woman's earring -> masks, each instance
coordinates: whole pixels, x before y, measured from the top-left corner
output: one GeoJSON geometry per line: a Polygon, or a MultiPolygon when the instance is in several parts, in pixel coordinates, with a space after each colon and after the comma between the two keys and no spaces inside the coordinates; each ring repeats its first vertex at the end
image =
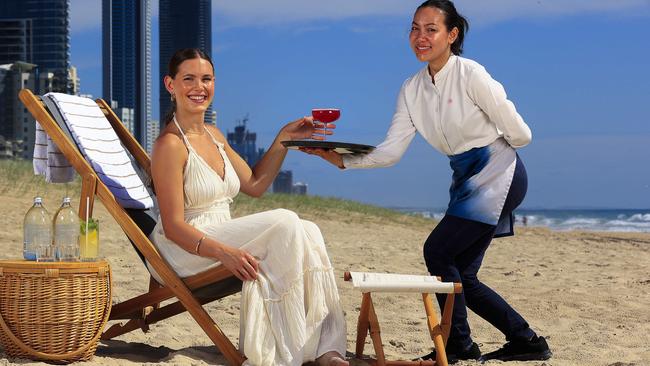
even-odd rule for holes
{"type": "Polygon", "coordinates": [[[170,97],[171,102],[175,102],[175,95],[176,94],[172,93],[171,92],[170,97]]]}

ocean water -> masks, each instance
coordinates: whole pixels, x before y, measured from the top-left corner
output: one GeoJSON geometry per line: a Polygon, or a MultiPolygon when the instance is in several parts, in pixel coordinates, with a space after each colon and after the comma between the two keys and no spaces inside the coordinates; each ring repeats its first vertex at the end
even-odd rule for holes
{"type": "MultiPolygon", "coordinates": [[[[548,227],[553,230],[562,231],[578,230],[591,231],[630,232],[650,232],[650,209],[520,209],[515,211],[516,226],[548,227]]],[[[395,208],[399,211],[437,219],[442,219],[445,209],[410,208],[395,208]]]]}

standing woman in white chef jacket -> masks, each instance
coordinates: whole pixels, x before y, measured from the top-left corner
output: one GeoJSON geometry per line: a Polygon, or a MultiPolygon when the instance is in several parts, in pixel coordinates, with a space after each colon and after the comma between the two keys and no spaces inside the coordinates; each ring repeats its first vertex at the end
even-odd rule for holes
{"type": "MultiPolygon", "coordinates": [[[[448,156],[453,171],[449,205],[446,214],[424,243],[424,255],[428,270],[432,275],[441,276],[444,281],[462,282],[464,291],[455,301],[450,335],[446,348],[449,359],[469,359],[534,360],[551,358],[551,353],[544,337],[537,336],[524,319],[497,293],[479,281],[477,274],[486,251],[493,237],[513,235],[513,210],[523,201],[527,188],[527,176],[524,166],[515,150],[531,142],[531,131],[506,95],[503,87],[478,63],[460,56],[468,23],[458,12],[451,1],[429,0],[419,6],[414,15],[409,38],[411,47],[418,59],[428,65],[404,82],[398,97],[396,110],[385,140],[372,152],[366,155],[343,156],[331,151],[316,149],[303,149],[308,153],[318,155],[342,169],[386,167],[398,162],[417,132],[437,150],[448,156]],[[466,306],[504,333],[508,342],[500,349],[482,356],[479,347],[471,338],[466,306]]],[[[435,351],[423,358],[435,358],[435,351]]],[[[445,298],[439,297],[441,309],[445,298]]]]}

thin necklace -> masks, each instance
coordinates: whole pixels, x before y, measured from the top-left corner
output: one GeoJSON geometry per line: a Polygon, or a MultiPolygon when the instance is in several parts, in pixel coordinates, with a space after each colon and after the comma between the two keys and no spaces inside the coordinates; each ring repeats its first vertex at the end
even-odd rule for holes
{"type": "Polygon", "coordinates": [[[201,136],[205,134],[205,128],[200,132],[187,131],[182,131],[181,126],[179,122],[177,121],[176,116],[174,113],[173,119],[175,122],[178,128],[181,129],[181,132],[185,133],[187,135],[196,135],[201,136]]]}

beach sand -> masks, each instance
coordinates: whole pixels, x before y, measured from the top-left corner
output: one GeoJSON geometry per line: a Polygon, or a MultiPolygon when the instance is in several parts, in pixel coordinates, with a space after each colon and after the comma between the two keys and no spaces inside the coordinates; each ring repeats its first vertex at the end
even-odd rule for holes
{"type": "MultiPolygon", "coordinates": [[[[505,297],[528,321],[534,330],[547,338],[554,355],[550,360],[534,362],[508,362],[507,365],[650,365],[650,234],[639,233],[553,232],[543,228],[517,228],[517,236],[495,240],[489,249],[480,273],[481,279],[505,297]]],[[[345,220],[296,210],[304,218],[317,222],[324,235],[336,274],[348,328],[348,350],[353,352],[361,295],[342,279],[344,270],[426,274],[421,246],[435,223],[420,220],[418,224],[408,224],[357,215],[345,220]]],[[[190,316],[185,314],[151,326],[148,334],[138,330],[110,341],[102,341],[94,358],[78,365],[223,365],[226,361],[190,316]]],[[[426,326],[426,320],[420,294],[377,294],[373,297],[380,322],[385,351],[389,359],[409,359],[429,352],[432,345],[426,326]]],[[[114,275],[113,303],[127,299],[146,290],[149,275],[119,227],[98,202],[94,216],[101,220],[100,253],[109,261],[114,275]]],[[[1,193],[0,198],[0,240],[3,244],[2,259],[12,259],[21,257],[23,216],[30,204],[31,194],[1,193]]],[[[208,304],[208,310],[236,346],[239,326],[239,294],[208,304]]],[[[500,348],[504,341],[503,336],[483,320],[470,313],[473,337],[484,353],[500,348]]],[[[0,365],[16,364],[37,365],[42,363],[10,358],[0,348],[0,365]]],[[[58,198],[46,198],[46,205],[51,208],[58,206],[58,198]]],[[[365,354],[375,354],[367,338],[365,354]]],[[[479,362],[462,362],[458,365],[479,365],[479,362]]],[[[500,365],[500,362],[489,362],[485,365],[500,365]]]]}

